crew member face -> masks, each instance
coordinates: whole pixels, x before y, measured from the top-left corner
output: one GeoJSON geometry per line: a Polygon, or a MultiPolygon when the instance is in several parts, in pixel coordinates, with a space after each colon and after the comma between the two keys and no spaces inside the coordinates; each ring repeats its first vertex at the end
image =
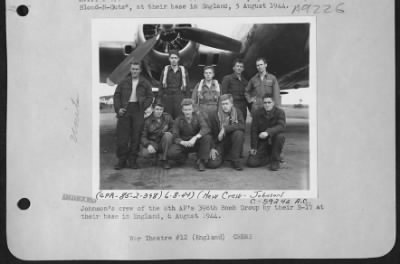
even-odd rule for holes
{"type": "Polygon", "coordinates": [[[237,62],[237,64],[236,62],[233,68],[234,73],[238,74],[239,75],[244,71],[244,67],[243,63],[241,63],[237,62]]]}
{"type": "Polygon", "coordinates": [[[130,67],[130,72],[132,76],[132,78],[136,78],[135,79],[139,77],[141,70],[140,65],[136,65],[132,64],[130,67]]]}
{"type": "Polygon", "coordinates": [[[177,66],[179,62],[179,57],[175,54],[171,54],[169,57],[170,64],[173,66],[177,66]]]}
{"type": "Polygon", "coordinates": [[[265,73],[266,71],[267,65],[263,60],[259,60],[256,62],[256,66],[259,73],[265,73]]]}
{"type": "Polygon", "coordinates": [[[156,107],[155,105],[154,112],[153,110],[154,115],[156,118],[160,118],[162,116],[164,108],[162,107],[157,105],[156,107]]]}
{"type": "Polygon", "coordinates": [[[192,117],[193,110],[193,106],[191,105],[185,105],[182,107],[182,111],[185,117],[186,118],[188,119],[192,117]]]}
{"type": "Polygon", "coordinates": [[[273,106],[274,108],[274,103],[272,99],[273,98],[267,98],[269,97],[265,98],[264,97],[263,103],[265,110],[268,111],[272,110],[273,106]]]}
{"type": "Polygon", "coordinates": [[[223,112],[228,113],[230,113],[232,109],[233,104],[232,103],[229,99],[223,101],[222,100],[221,105],[223,112]]]}
{"type": "Polygon", "coordinates": [[[204,74],[205,80],[209,81],[213,79],[214,75],[214,71],[211,69],[206,69],[204,72],[204,74]]]}

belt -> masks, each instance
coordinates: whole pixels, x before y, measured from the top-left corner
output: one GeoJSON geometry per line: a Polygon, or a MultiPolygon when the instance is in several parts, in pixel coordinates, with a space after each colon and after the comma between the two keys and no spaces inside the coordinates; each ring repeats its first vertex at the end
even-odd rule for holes
{"type": "Polygon", "coordinates": [[[183,92],[179,89],[176,89],[172,90],[167,88],[167,89],[164,90],[164,94],[169,95],[183,94],[181,93],[183,92]]]}
{"type": "Polygon", "coordinates": [[[202,105],[217,105],[218,103],[213,101],[211,102],[206,102],[202,101],[204,102],[200,101],[199,104],[202,105]]]}
{"type": "Polygon", "coordinates": [[[246,98],[236,97],[238,98],[233,97],[234,102],[247,102],[246,98]]]}

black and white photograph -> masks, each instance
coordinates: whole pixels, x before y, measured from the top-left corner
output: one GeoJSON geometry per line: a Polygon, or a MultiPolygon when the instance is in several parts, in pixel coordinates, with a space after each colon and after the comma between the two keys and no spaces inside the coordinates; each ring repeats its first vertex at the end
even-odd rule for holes
{"type": "Polygon", "coordinates": [[[122,261],[161,261],[190,260],[212,262],[216,260],[323,259],[377,259],[392,252],[396,241],[396,192],[395,65],[394,2],[388,0],[311,2],[298,0],[268,1],[235,0],[222,3],[205,0],[156,1],[134,0],[82,0],[76,1],[50,0],[21,2],[8,0],[6,4],[7,59],[5,205],[6,243],[11,255],[20,261],[122,261]]]}
{"type": "Polygon", "coordinates": [[[103,190],[153,189],[276,190],[310,190],[310,171],[312,150],[310,146],[310,117],[314,106],[315,85],[310,79],[310,46],[311,21],[293,23],[293,19],[264,22],[257,19],[192,19],[160,20],[128,19],[124,20],[100,19],[92,21],[94,51],[98,54],[92,66],[97,73],[92,92],[97,99],[98,116],[99,154],[99,188],[103,190]]]}

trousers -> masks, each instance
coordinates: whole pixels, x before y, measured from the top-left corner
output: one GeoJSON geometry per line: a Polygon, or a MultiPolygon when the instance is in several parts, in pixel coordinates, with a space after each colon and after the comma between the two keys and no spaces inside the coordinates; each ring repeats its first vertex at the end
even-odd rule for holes
{"type": "MultiPolygon", "coordinates": [[[[169,148],[172,144],[173,137],[172,133],[168,132],[165,132],[161,138],[160,142],[156,143],[157,142],[152,142],[150,143],[154,148],[157,151],[155,152],[160,154],[160,159],[158,160],[167,160],[167,156],[169,148]]],[[[145,158],[149,158],[154,155],[148,152],[147,148],[144,147],[142,150],[142,156],[145,158]]]]}
{"type": "Polygon", "coordinates": [[[270,161],[280,161],[280,158],[283,147],[285,141],[285,137],[281,134],[277,134],[272,137],[267,137],[267,139],[261,140],[258,141],[257,152],[255,155],[249,155],[247,162],[247,167],[256,167],[266,165],[270,161]]]}
{"type": "Polygon", "coordinates": [[[169,160],[185,160],[187,157],[188,153],[195,152],[197,153],[197,159],[202,160],[208,160],[210,150],[211,140],[211,136],[207,134],[202,137],[196,141],[195,145],[192,147],[185,147],[179,144],[174,144],[169,148],[168,155],[167,155],[169,160]]]}
{"type": "Polygon", "coordinates": [[[207,167],[212,168],[217,168],[222,165],[224,160],[230,160],[235,162],[240,160],[240,157],[243,146],[244,140],[244,132],[241,130],[236,130],[226,135],[225,135],[222,141],[216,148],[219,154],[214,160],[210,159],[207,164],[207,167]]]}
{"type": "Polygon", "coordinates": [[[181,103],[183,99],[183,93],[179,92],[175,94],[164,94],[162,97],[162,101],[164,105],[164,110],[171,115],[174,120],[182,113],[181,110],[181,103]]]}
{"type": "Polygon", "coordinates": [[[136,159],[138,155],[141,135],[143,129],[144,121],[144,115],[143,111],[140,111],[139,103],[129,103],[125,114],[121,117],[118,116],[116,131],[117,141],[117,149],[116,154],[119,160],[123,160],[132,159],[136,159]]]}
{"type": "Polygon", "coordinates": [[[242,112],[244,120],[246,123],[247,115],[247,110],[248,108],[250,112],[251,110],[251,104],[247,103],[247,101],[243,100],[234,100],[234,106],[242,112]]]}
{"type": "Polygon", "coordinates": [[[199,112],[208,116],[213,114],[217,111],[217,107],[218,108],[216,104],[199,104],[198,107],[199,112]]]}

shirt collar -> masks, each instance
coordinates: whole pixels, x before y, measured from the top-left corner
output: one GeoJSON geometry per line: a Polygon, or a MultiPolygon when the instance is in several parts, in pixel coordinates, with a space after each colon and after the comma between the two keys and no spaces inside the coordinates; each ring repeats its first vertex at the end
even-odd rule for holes
{"type": "MultiPolygon", "coordinates": [[[[156,121],[157,120],[155,116],[154,117],[154,113],[152,113],[150,117],[152,122],[156,121]]],[[[163,120],[164,116],[164,113],[163,113],[160,118],[160,120],[163,120]]]]}
{"type": "MultiPolygon", "coordinates": [[[[177,71],[175,72],[180,72],[181,70],[181,68],[179,64],[177,67],[177,71]]],[[[169,71],[174,71],[171,64],[170,66],[169,64],[170,68],[169,66],[169,71]]]]}
{"type": "MultiPolygon", "coordinates": [[[[266,71],[264,78],[265,79],[266,79],[268,75],[268,71],[266,71]]],[[[259,79],[260,78],[261,80],[261,75],[258,71],[257,75],[259,79]]]]}
{"type": "Polygon", "coordinates": [[[232,109],[231,111],[227,113],[223,111],[222,112],[223,116],[226,117],[230,118],[232,113],[232,109]]]}
{"type": "Polygon", "coordinates": [[[204,80],[203,85],[203,87],[205,87],[209,89],[211,89],[215,87],[216,87],[216,82],[215,84],[216,80],[214,79],[212,79],[210,88],[206,83],[206,80],[204,80]]]}
{"type": "MultiPolygon", "coordinates": [[[[197,117],[197,116],[196,112],[193,112],[191,120],[192,123],[197,117]]],[[[181,118],[181,120],[186,121],[184,122],[189,123],[186,119],[184,115],[182,113],[181,118]]]]}
{"type": "MultiPolygon", "coordinates": [[[[128,78],[132,83],[133,79],[131,74],[130,73],[128,76],[128,78]]],[[[141,81],[143,77],[140,75],[139,76],[137,80],[139,83],[141,81]]]]}
{"type": "MultiPolygon", "coordinates": [[[[239,79],[237,75],[234,73],[232,73],[232,77],[235,79],[239,80],[239,79]]],[[[240,80],[243,80],[243,78],[244,80],[243,75],[240,76],[241,79],[240,80]]]]}
{"type": "Polygon", "coordinates": [[[267,111],[263,106],[264,113],[265,115],[269,115],[275,112],[276,107],[275,106],[269,111],[267,111]]]}

